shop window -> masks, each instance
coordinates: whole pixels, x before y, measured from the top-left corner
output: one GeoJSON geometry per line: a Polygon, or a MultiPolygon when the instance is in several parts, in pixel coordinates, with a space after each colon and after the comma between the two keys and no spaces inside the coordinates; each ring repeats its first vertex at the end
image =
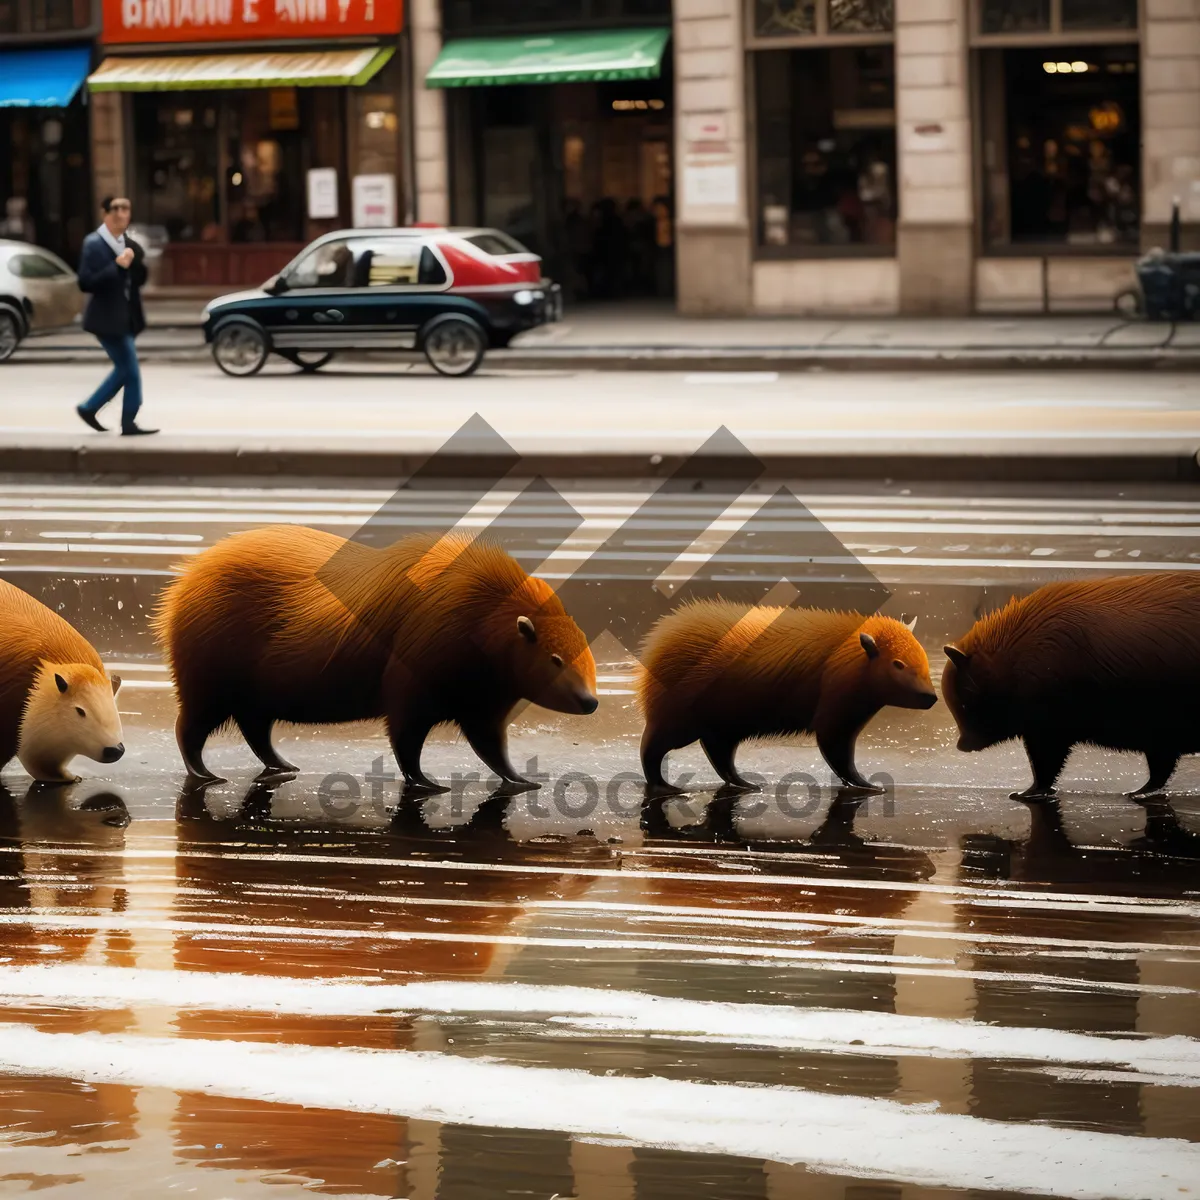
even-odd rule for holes
{"type": "Polygon", "coordinates": [[[443,7],[444,30],[448,34],[467,34],[483,32],[503,32],[522,27],[559,28],[573,26],[609,26],[646,21],[671,24],[671,0],[524,0],[518,5],[509,0],[445,0],[443,7]]]}
{"type": "Polygon", "coordinates": [[[894,25],[894,0],[754,0],[754,33],[760,38],[781,38],[819,35],[890,34],[894,25]]]}
{"type": "Polygon", "coordinates": [[[767,253],[893,252],[897,217],[894,58],[891,45],[824,49],[764,51],[754,54],[757,100],[758,183],[758,245],[767,253]]]}
{"type": "Polygon", "coordinates": [[[829,28],[832,33],[856,33],[889,32],[894,26],[893,0],[829,0],[829,28]]]}
{"type": "Polygon", "coordinates": [[[1039,246],[1062,245],[1128,251],[1139,244],[1140,144],[1138,53],[1137,46],[1056,46],[1051,48],[986,50],[981,57],[985,238],[991,246],[1039,246]]]}
{"type": "Polygon", "coordinates": [[[1067,31],[1114,29],[1136,29],[1138,24],[1138,11],[1137,0],[1061,0],[1061,14],[1062,28],[1067,31]]]}
{"type": "Polygon", "coordinates": [[[137,194],[134,198],[138,224],[162,227],[171,242],[223,241],[219,218],[219,98],[199,93],[164,94],[138,93],[133,96],[135,150],[137,158],[137,194]]]}
{"type": "Polygon", "coordinates": [[[981,29],[984,34],[1048,32],[1050,28],[1050,0],[982,0],[981,29]]]}
{"type": "Polygon", "coordinates": [[[88,29],[93,25],[92,0],[0,0],[0,33],[53,33],[88,29]]]}
{"type": "Polygon", "coordinates": [[[982,34],[1071,33],[1084,31],[1135,30],[1138,24],[1138,0],[979,0],[979,29],[982,34]]]}

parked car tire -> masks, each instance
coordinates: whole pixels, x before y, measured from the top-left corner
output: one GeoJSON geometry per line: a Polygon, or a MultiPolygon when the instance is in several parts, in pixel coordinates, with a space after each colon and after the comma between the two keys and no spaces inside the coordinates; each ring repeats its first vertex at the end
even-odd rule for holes
{"type": "Polygon", "coordinates": [[[444,314],[429,321],[421,331],[420,344],[427,360],[436,372],[447,376],[462,377],[472,374],[482,362],[487,348],[487,337],[481,326],[470,317],[453,314],[444,314]]]}
{"type": "Polygon", "coordinates": [[[232,376],[241,377],[254,375],[260,371],[269,357],[270,349],[265,331],[256,323],[246,319],[233,319],[219,327],[213,335],[212,351],[215,362],[223,372],[232,376]]]}
{"type": "Polygon", "coordinates": [[[0,362],[6,361],[15,352],[22,338],[22,327],[16,316],[11,312],[0,308],[0,362]]]}

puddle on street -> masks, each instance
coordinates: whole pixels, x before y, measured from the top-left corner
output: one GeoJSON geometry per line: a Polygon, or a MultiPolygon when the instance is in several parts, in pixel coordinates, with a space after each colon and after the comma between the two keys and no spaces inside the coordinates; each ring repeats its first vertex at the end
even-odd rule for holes
{"type": "MultiPolygon", "coordinates": [[[[441,1200],[529,1197],[587,1200],[922,1200],[938,1196],[1182,1197],[1200,1192],[1200,762],[1185,759],[1170,797],[1136,803],[1120,795],[1145,777],[1139,757],[1081,750],[1069,763],[1059,804],[1023,805],[1007,795],[1029,779],[1019,748],[957,755],[948,712],[883,712],[859,740],[859,767],[892,781],[882,797],[834,793],[812,742],[745,746],[738,763],[766,780],[760,796],[721,793],[698,748],[671,755],[672,777],[692,772],[694,793],[665,803],[642,800],[628,652],[607,634],[597,645],[602,707],[589,719],[525,709],[511,729],[513,761],[545,786],[516,796],[494,793],[465,742],[440,731],[426,749],[426,771],[453,786],[448,795],[401,798],[379,727],[280,731],[280,747],[303,767],[298,775],[258,781],[249,751],[236,737],[215,738],[208,761],[229,780],[204,790],[185,786],[172,732],[173,698],[144,622],[165,574],[10,575],[75,623],[120,671],[127,757],[112,767],[77,761],[83,782],[68,788],[33,787],[14,765],[0,796],[0,1194],[99,1197],[287,1198],[313,1194],[441,1200]],[[812,785],[779,786],[793,771],[809,772],[812,785]]],[[[940,676],[940,648],[1014,591],[984,571],[964,583],[894,570],[886,611],[919,613],[918,634],[940,676]]]]}

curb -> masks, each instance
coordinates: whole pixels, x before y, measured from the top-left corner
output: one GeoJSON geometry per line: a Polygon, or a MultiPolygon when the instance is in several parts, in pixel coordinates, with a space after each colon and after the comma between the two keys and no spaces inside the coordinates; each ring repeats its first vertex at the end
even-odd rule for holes
{"type": "MultiPolygon", "coordinates": [[[[422,475],[449,479],[494,478],[497,472],[495,457],[487,454],[399,453],[366,449],[191,447],[62,444],[0,447],[0,474],[198,478],[240,477],[404,480],[421,468],[422,475]]],[[[941,454],[863,453],[760,455],[768,480],[852,480],[934,482],[1112,483],[1200,483],[1200,466],[1195,452],[1174,449],[1158,453],[1023,453],[953,452],[941,454]]],[[[696,458],[686,454],[585,453],[522,454],[518,469],[522,478],[649,480],[665,478],[696,458]]],[[[745,472],[744,459],[706,458],[705,468],[713,480],[745,472]]]]}
{"type": "MultiPolygon", "coordinates": [[[[1102,370],[1200,372],[1200,349],[1070,348],[1026,348],[882,349],[871,347],[840,347],[836,349],[627,347],[601,348],[548,348],[495,350],[488,354],[483,369],[543,371],[547,370],[669,372],[766,371],[793,373],[815,370],[850,371],[964,371],[990,369],[1029,370],[1102,370]]],[[[84,344],[41,348],[25,343],[12,361],[46,363],[106,361],[100,349],[84,344]]],[[[138,348],[141,362],[211,362],[209,351],[203,344],[138,348]]],[[[424,362],[414,353],[397,352],[387,355],[368,353],[339,355],[348,362],[424,362]]]]}

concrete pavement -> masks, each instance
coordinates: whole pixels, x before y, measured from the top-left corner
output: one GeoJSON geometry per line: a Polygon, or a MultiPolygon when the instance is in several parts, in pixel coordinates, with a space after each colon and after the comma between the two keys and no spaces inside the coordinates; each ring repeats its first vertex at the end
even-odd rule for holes
{"type": "MultiPolygon", "coordinates": [[[[841,369],[1092,367],[1200,370],[1200,327],[1125,321],[1115,313],[1080,316],[1007,316],[948,319],[690,318],[662,304],[622,304],[571,309],[563,322],[521,335],[508,351],[496,351],[491,361],[506,368],[626,370],[755,369],[800,370],[813,366],[841,369]]],[[[144,358],[182,362],[207,358],[200,331],[204,299],[159,299],[148,304],[149,329],[138,342],[144,358]]],[[[25,362],[102,358],[93,340],[77,330],[28,340],[17,353],[25,362]]]]}
{"type": "MultiPolygon", "coordinates": [[[[485,371],[467,380],[444,379],[424,370],[367,363],[305,375],[282,363],[251,379],[231,379],[207,363],[146,366],[144,422],[164,428],[160,437],[132,440],[90,432],[72,410],[100,379],[101,364],[9,364],[0,370],[0,470],[182,475],[267,474],[404,478],[476,414],[522,457],[521,474],[555,477],[663,477],[724,426],[763,462],[769,476],[805,478],[1097,480],[1200,480],[1200,392],[1187,374],[1153,373],[1137,378],[1121,372],[780,374],[772,372],[622,373],[485,371]]],[[[487,446],[439,457],[441,472],[462,475],[492,469],[487,446]]]]}

